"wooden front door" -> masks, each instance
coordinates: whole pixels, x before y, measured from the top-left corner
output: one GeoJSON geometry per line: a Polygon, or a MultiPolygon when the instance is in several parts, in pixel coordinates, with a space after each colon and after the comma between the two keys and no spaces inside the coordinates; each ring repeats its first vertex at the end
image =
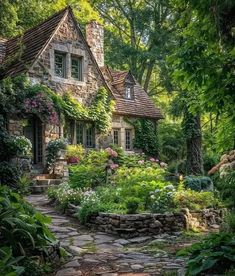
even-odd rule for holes
{"type": "Polygon", "coordinates": [[[42,124],[41,120],[35,116],[34,116],[28,120],[28,122],[27,126],[24,127],[24,136],[28,138],[31,142],[32,143],[32,147],[33,163],[36,164],[41,164],[43,161],[43,148],[42,124]]]}

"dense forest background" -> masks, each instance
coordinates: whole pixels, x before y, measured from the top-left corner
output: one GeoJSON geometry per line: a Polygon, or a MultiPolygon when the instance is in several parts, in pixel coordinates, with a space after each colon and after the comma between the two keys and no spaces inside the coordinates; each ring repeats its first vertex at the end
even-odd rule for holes
{"type": "Polygon", "coordinates": [[[200,174],[209,170],[218,160],[221,154],[235,148],[235,50],[234,46],[235,32],[235,0],[151,0],[79,0],[5,0],[0,2],[0,37],[10,37],[18,35],[67,5],[71,5],[76,16],[83,29],[88,21],[94,19],[103,24],[105,28],[105,54],[106,64],[116,69],[130,69],[136,78],[143,86],[163,112],[166,118],[159,123],[158,133],[160,156],[162,160],[169,162],[172,171],[186,172],[190,174],[200,174]]]}

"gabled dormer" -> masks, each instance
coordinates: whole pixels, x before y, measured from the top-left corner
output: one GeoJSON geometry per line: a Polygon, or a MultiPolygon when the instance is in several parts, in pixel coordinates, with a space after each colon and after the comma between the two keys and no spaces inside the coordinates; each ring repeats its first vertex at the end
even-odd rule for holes
{"type": "Polygon", "coordinates": [[[131,73],[129,71],[124,81],[124,98],[127,100],[133,100],[135,99],[134,90],[135,81],[131,73]]]}

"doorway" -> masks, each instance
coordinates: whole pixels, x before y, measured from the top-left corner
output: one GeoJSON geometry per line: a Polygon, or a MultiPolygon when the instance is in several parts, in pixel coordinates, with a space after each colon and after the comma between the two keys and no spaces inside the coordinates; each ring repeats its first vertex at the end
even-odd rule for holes
{"type": "Polygon", "coordinates": [[[43,129],[41,120],[35,116],[31,116],[33,117],[29,118],[28,123],[24,128],[23,131],[24,136],[30,140],[32,144],[32,148],[33,162],[35,164],[42,164],[43,160],[43,138],[42,131],[43,129]]]}

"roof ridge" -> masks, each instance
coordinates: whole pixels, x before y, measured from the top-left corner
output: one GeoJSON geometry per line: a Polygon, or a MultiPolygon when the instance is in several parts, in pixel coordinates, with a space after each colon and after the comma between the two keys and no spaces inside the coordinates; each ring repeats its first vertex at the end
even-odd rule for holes
{"type": "Polygon", "coordinates": [[[32,31],[38,28],[44,24],[49,21],[53,18],[64,12],[66,12],[66,11],[71,9],[71,7],[70,6],[66,6],[66,7],[57,12],[52,14],[48,17],[34,26],[24,31],[23,33],[13,37],[7,39],[8,41],[19,38],[23,36],[28,32],[32,31]]]}

